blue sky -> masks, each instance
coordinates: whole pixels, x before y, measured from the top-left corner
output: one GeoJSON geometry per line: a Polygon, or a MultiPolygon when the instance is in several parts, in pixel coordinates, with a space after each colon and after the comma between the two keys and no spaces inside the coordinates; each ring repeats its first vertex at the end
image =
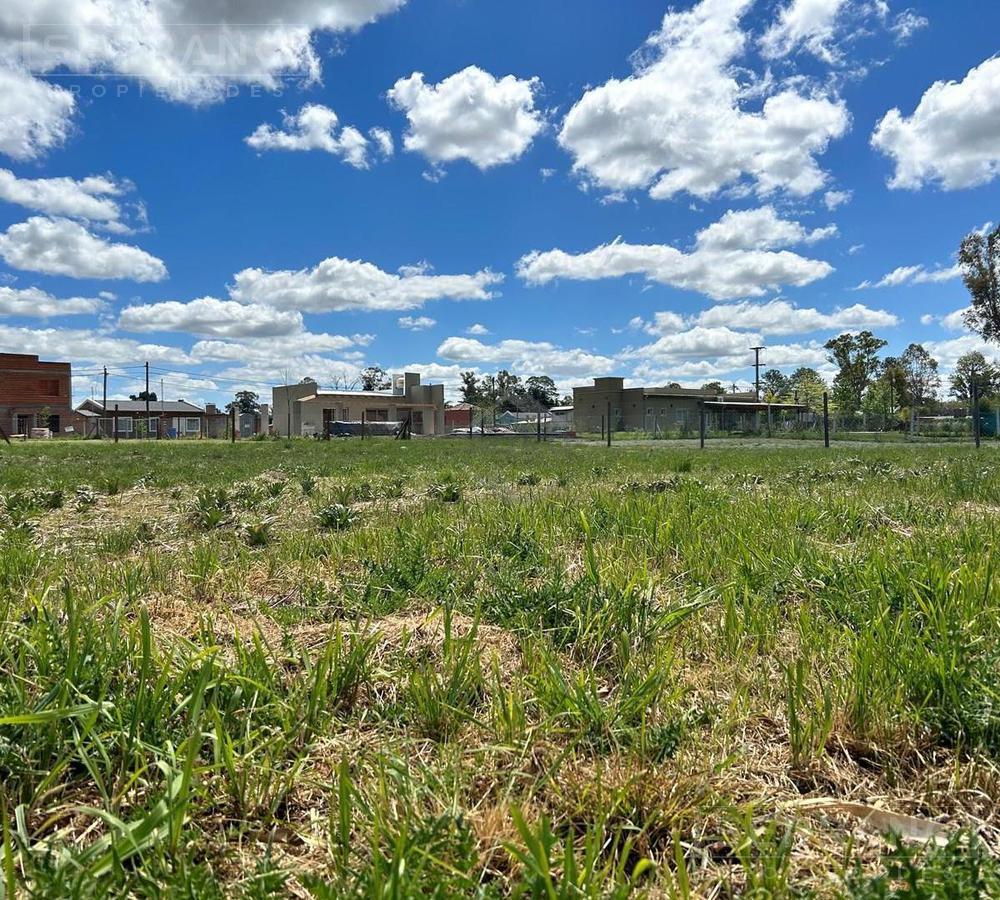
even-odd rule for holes
{"type": "Polygon", "coordinates": [[[805,364],[830,374],[821,343],[840,332],[869,327],[900,350],[913,340],[929,346],[946,372],[960,353],[985,348],[953,315],[969,302],[953,261],[960,237],[1000,216],[1000,8],[972,0],[903,3],[892,0],[703,0],[699,3],[581,0],[576,3],[462,0],[218,0],[209,16],[195,0],[80,0],[78,4],[9,0],[0,11],[0,348],[73,361],[77,403],[101,382],[90,374],[108,365],[113,396],[136,390],[138,368],[148,359],[167,397],[221,401],[234,391],[313,376],[325,385],[350,383],[366,364],[416,369],[453,390],[463,369],[551,375],[563,389],[601,374],[622,374],[636,383],[748,381],[751,344],[766,344],[765,363],[788,371],[805,364]]]}

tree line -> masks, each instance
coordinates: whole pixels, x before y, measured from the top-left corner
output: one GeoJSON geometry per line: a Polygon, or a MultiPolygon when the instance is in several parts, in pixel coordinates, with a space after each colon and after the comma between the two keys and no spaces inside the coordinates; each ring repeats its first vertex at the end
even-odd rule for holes
{"type": "Polygon", "coordinates": [[[523,379],[504,369],[496,373],[480,376],[472,371],[461,372],[461,392],[463,401],[477,407],[503,411],[539,411],[557,406],[561,403],[572,404],[572,396],[561,397],[555,383],[551,377],[543,375],[533,375],[523,379]]]}
{"type": "MultiPolygon", "coordinates": [[[[838,368],[832,387],[833,401],[841,410],[853,412],[879,412],[891,415],[903,409],[925,410],[939,404],[942,385],[938,362],[921,343],[911,343],[899,357],[878,355],[888,343],[867,330],[856,334],[842,334],[824,344],[829,360],[838,368]]],[[[958,261],[971,302],[963,317],[966,327],[989,343],[1000,343],[1000,229],[999,225],[990,231],[976,231],[967,235],[960,244],[958,261]]],[[[948,381],[948,394],[962,405],[969,406],[975,392],[984,400],[995,400],[1000,393],[1000,362],[987,360],[982,352],[972,351],[960,356],[948,381]]],[[[816,395],[826,389],[821,377],[813,369],[799,369],[790,377],[772,368],[761,378],[765,394],[771,400],[783,400],[797,396],[800,402],[816,403],[816,395]],[[812,387],[803,393],[802,380],[807,377],[812,387]]]]}
{"type": "MultiPolygon", "coordinates": [[[[848,413],[867,412],[893,415],[905,409],[927,410],[938,405],[943,384],[939,371],[939,363],[921,343],[912,343],[898,356],[881,357],[878,352],[888,344],[868,330],[856,334],[846,333],[830,340],[824,345],[829,359],[838,369],[830,386],[815,369],[802,367],[789,376],[777,369],[769,369],[760,377],[764,398],[770,402],[799,402],[815,407],[821,404],[823,392],[828,392],[835,407],[848,413]]],[[[1000,366],[987,360],[981,352],[973,351],[960,356],[948,381],[948,394],[966,407],[971,403],[975,385],[981,399],[994,398],[1000,391],[1000,366]]]]}

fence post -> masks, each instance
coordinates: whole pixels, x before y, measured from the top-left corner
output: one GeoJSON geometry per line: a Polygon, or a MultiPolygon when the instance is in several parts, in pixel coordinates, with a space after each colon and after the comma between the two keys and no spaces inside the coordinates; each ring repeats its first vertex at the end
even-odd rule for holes
{"type": "Polygon", "coordinates": [[[113,430],[114,434],[113,439],[117,445],[119,439],[118,418],[119,405],[116,403],[114,408],[113,425],[113,430]]]}
{"type": "Polygon", "coordinates": [[[230,439],[231,443],[235,443],[236,437],[236,411],[235,406],[232,406],[230,410],[230,439]]]}
{"type": "Polygon", "coordinates": [[[823,392],[823,409],[824,431],[824,444],[826,448],[830,448],[830,428],[829,415],[828,392],[823,392]]]}
{"type": "Polygon", "coordinates": [[[605,417],[603,413],[601,415],[601,426],[600,430],[601,440],[604,441],[605,435],[605,417]]]}
{"type": "Polygon", "coordinates": [[[330,437],[331,413],[331,409],[323,409],[323,441],[329,441],[330,437]]]}
{"type": "Polygon", "coordinates": [[[972,389],[973,409],[973,432],[975,445],[977,449],[981,446],[981,430],[980,407],[979,390],[978,383],[973,381],[972,389]]]}
{"type": "Polygon", "coordinates": [[[539,410],[536,414],[536,442],[541,442],[541,414],[539,410]]]}
{"type": "Polygon", "coordinates": [[[699,409],[699,432],[700,450],[705,448],[706,429],[705,408],[703,399],[698,401],[699,409]]]}
{"type": "Polygon", "coordinates": [[[611,402],[610,399],[607,403],[607,416],[606,439],[607,447],[611,447],[612,424],[611,423],[611,402]]]}
{"type": "Polygon", "coordinates": [[[360,438],[363,442],[365,436],[366,416],[365,410],[361,412],[361,423],[360,438]]]}

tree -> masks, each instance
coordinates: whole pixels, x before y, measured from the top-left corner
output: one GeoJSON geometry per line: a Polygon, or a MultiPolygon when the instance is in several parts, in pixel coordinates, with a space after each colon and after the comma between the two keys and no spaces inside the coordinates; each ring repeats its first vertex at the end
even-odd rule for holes
{"type": "Polygon", "coordinates": [[[702,391],[710,391],[719,394],[725,394],[725,388],[720,381],[713,381],[707,383],[702,386],[702,391]]]}
{"type": "Polygon", "coordinates": [[[973,231],[962,240],[958,256],[958,261],[963,274],[963,280],[970,294],[972,303],[964,315],[965,325],[988,341],[1000,342],[1000,224],[988,234],[973,231]]]}
{"type": "Polygon", "coordinates": [[[391,381],[388,373],[382,368],[378,366],[369,366],[358,373],[362,391],[380,391],[389,389],[391,386],[391,381]]]}
{"type": "Polygon", "coordinates": [[[813,408],[817,408],[821,405],[823,393],[827,391],[827,384],[815,369],[807,367],[799,367],[790,378],[790,387],[793,398],[797,398],[797,402],[808,405],[813,408]]]}
{"type": "Polygon", "coordinates": [[[762,377],[761,382],[764,389],[764,394],[766,398],[779,400],[787,396],[791,393],[791,380],[778,369],[771,369],[766,371],[762,377]]]}
{"type": "Polygon", "coordinates": [[[922,408],[935,396],[940,385],[940,377],[938,373],[938,363],[920,343],[911,343],[898,360],[903,374],[903,381],[906,401],[911,407],[922,408]]]}
{"type": "Polygon", "coordinates": [[[973,386],[977,385],[980,398],[990,397],[1000,389],[1000,369],[988,362],[981,352],[973,351],[959,356],[950,380],[950,394],[962,402],[968,404],[972,401],[973,386]]]}
{"type": "Polygon", "coordinates": [[[547,409],[558,404],[559,397],[558,390],[553,380],[548,376],[529,376],[525,382],[525,389],[528,397],[539,405],[547,409]]]}
{"type": "Polygon", "coordinates": [[[235,393],[233,401],[227,404],[225,408],[228,413],[235,408],[238,414],[260,414],[259,395],[255,392],[248,390],[243,390],[235,393]]]}
{"type": "Polygon", "coordinates": [[[478,379],[474,371],[465,371],[460,374],[462,384],[460,388],[464,402],[473,405],[479,405],[482,399],[478,379]]]}
{"type": "Polygon", "coordinates": [[[883,360],[878,378],[874,381],[866,393],[862,407],[865,412],[881,415],[889,420],[907,400],[906,373],[903,363],[900,358],[888,357],[883,360]]]}
{"type": "Polygon", "coordinates": [[[824,346],[829,352],[829,360],[838,366],[838,373],[834,380],[834,390],[838,403],[849,412],[861,409],[865,392],[879,372],[880,366],[878,351],[885,346],[887,342],[875,336],[869,331],[865,330],[857,334],[846,333],[828,341],[824,346]]]}
{"type": "Polygon", "coordinates": [[[148,392],[144,390],[130,396],[130,400],[135,401],[143,401],[148,400],[152,402],[157,401],[157,395],[155,391],[148,392]]]}
{"type": "Polygon", "coordinates": [[[505,410],[515,411],[524,402],[524,391],[520,377],[513,375],[506,370],[500,370],[496,376],[496,392],[498,405],[505,410]]]}

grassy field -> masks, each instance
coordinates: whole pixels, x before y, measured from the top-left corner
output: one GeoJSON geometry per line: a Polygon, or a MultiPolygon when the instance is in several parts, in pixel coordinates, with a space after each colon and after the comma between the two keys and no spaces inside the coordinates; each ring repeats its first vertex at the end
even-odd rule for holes
{"type": "Polygon", "coordinates": [[[956,898],[1000,895],[1000,696],[1000,587],[994,572],[1000,511],[1000,459],[993,448],[935,447],[688,449],[538,445],[528,441],[365,442],[35,443],[0,448],[0,800],[2,880],[33,896],[590,897],[743,897],[956,898]]]}

